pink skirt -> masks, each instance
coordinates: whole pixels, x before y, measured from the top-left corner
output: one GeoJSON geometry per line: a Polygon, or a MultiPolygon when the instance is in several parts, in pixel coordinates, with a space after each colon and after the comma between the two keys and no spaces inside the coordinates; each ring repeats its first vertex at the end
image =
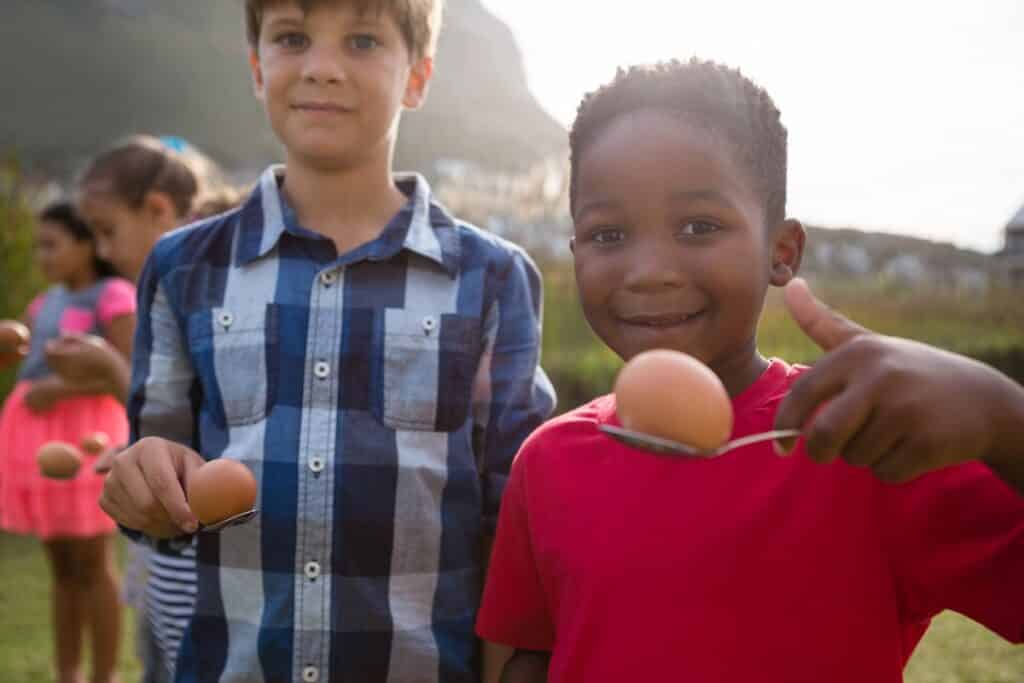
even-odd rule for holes
{"type": "Polygon", "coordinates": [[[127,442],[128,430],[124,407],[110,396],[84,396],[61,401],[45,414],[33,414],[22,400],[32,383],[20,381],[10,394],[0,415],[0,528],[13,533],[32,535],[44,540],[56,538],[85,538],[112,533],[116,528],[114,521],[101,510],[98,503],[105,479],[92,470],[97,456],[83,454],[83,463],[75,477],[67,480],[53,480],[42,476],[36,462],[36,452],[48,441],[65,441],[77,447],[83,437],[98,432],[106,433],[112,446],[127,442]]]}

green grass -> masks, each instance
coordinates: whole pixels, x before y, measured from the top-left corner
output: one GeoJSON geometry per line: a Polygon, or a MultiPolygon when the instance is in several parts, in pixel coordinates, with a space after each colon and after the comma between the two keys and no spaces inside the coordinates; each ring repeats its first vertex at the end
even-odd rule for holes
{"type": "MultiPolygon", "coordinates": [[[[51,644],[47,570],[39,545],[34,540],[0,534],[0,627],[0,683],[43,683],[52,679],[52,648],[51,644]]],[[[1018,683],[1024,679],[1024,647],[1014,647],[976,624],[955,614],[947,613],[937,618],[908,666],[906,677],[907,683],[1018,683]]],[[[134,656],[132,610],[126,610],[125,631],[121,655],[123,683],[131,683],[139,679],[139,668],[134,656]]]]}
{"type": "MultiPolygon", "coordinates": [[[[49,592],[49,574],[40,544],[34,539],[0,533],[0,636],[0,683],[47,683],[54,680],[53,654],[49,592]]],[[[122,683],[133,683],[139,680],[141,673],[135,654],[134,639],[134,610],[124,609],[125,617],[120,655],[122,683]]]]}

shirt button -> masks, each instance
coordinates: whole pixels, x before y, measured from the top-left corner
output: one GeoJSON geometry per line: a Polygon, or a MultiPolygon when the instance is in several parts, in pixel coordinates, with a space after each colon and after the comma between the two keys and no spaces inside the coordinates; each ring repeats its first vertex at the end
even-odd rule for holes
{"type": "Polygon", "coordinates": [[[328,287],[334,284],[337,280],[337,276],[335,272],[325,272],[320,275],[320,279],[323,286],[328,287]]]}
{"type": "Polygon", "coordinates": [[[321,569],[320,564],[314,561],[310,561],[305,565],[304,570],[306,576],[311,580],[316,580],[321,575],[321,569]]]}
{"type": "Polygon", "coordinates": [[[319,679],[319,671],[316,667],[308,666],[303,669],[302,674],[303,680],[307,683],[316,683],[319,679]]]}
{"type": "Polygon", "coordinates": [[[321,361],[317,362],[314,368],[314,373],[317,378],[322,379],[326,379],[330,374],[330,366],[325,362],[321,361]]]}
{"type": "Polygon", "coordinates": [[[309,465],[309,469],[313,472],[318,474],[324,470],[325,464],[324,460],[319,457],[313,457],[310,461],[309,465]]]}
{"type": "Polygon", "coordinates": [[[234,319],[232,313],[226,311],[219,313],[218,319],[218,323],[226,329],[230,327],[233,323],[234,319]]]}
{"type": "Polygon", "coordinates": [[[437,321],[435,317],[431,316],[423,317],[422,326],[424,333],[428,335],[436,329],[437,325],[437,321]]]}

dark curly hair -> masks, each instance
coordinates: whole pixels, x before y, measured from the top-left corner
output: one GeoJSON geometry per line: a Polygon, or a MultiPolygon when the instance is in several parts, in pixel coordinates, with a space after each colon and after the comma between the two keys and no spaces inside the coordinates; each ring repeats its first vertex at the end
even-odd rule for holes
{"type": "Polygon", "coordinates": [[[584,96],[570,132],[571,173],[570,188],[570,205],[574,214],[579,160],[583,151],[608,123],[624,114],[645,109],[660,110],[680,115],[687,123],[699,126],[716,135],[730,146],[736,160],[750,175],[751,182],[764,200],[766,222],[771,227],[785,218],[787,161],[787,132],[781,121],[780,113],[767,92],[736,70],[714,62],[694,58],[685,62],[677,60],[619,70],[613,81],[584,96]]]}

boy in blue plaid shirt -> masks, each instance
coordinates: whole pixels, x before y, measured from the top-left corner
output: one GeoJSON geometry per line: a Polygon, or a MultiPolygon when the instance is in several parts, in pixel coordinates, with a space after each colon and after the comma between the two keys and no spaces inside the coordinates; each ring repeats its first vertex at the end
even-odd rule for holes
{"type": "Polygon", "coordinates": [[[199,590],[193,620],[178,657],[177,681],[316,681],[477,682],[482,667],[472,629],[482,583],[482,568],[508,469],[521,442],[553,410],[554,392],[539,366],[541,286],[537,269],[522,250],[457,220],[434,201],[423,177],[393,175],[391,162],[400,111],[421,104],[430,81],[442,0],[358,0],[330,2],[246,0],[253,83],[286,154],[286,165],[268,169],[242,208],[169,234],[155,247],[139,284],[140,306],[129,411],[135,445],[117,458],[100,503],[122,526],[154,539],[174,539],[198,531],[184,493],[192,473],[209,458],[235,458],[250,467],[259,482],[258,515],[250,524],[198,535],[199,590]]]}

